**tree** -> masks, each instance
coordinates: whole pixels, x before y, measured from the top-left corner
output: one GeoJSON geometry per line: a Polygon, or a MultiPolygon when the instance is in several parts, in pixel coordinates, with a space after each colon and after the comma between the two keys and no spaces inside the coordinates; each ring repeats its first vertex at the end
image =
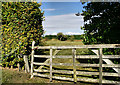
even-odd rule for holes
{"type": "MultiPolygon", "coordinates": [[[[84,17],[84,21],[85,23],[83,27],[81,28],[83,29],[85,34],[84,35],[84,40],[83,40],[85,44],[97,44],[95,43],[100,44],[120,44],[120,25],[119,27],[120,19],[120,2],[105,2],[107,3],[103,2],[95,3],[96,2],[91,2],[86,5],[88,6],[84,6],[85,10],[84,9],[82,14],[84,17]]],[[[109,49],[105,48],[107,49],[103,49],[103,54],[110,54],[119,55],[120,49],[109,49]]],[[[114,61],[116,63],[120,63],[118,60],[118,59],[114,60],[111,61],[114,61]]]]}
{"type": "Polygon", "coordinates": [[[81,28],[85,30],[84,43],[87,44],[93,44],[97,43],[100,44],[105,43],[107,44],[111,43],[112,44],[116,43],[120,43],[120,36],[119,38],[120,32],[120,25],[119,27],[120,19],[120,3],[118,2],[101,2],[99,3],[91,2],[86,5],[88,6],[84,6],[85,10],[84,9],[82,14],[84,17],[84,21],[85,23],[83,27],[81,28]]]}
{"type": "Polygon", "coordinates": [[[57,37],[59,41],[60,40],[61,42],[63,35],[63,33],[59,32],[61,33],[57,33],[57,37]]]}
{"type": "Polygon", "coordinates": [[[71,41],[74,41],[75,38],[74,35],[71,35],[70,38],[71,41]]]}
{"type": "Polygon", "coordinates": [[[42,45],[41,40],[41,35],[43,35],[43,29],[42,24],[43,18],[43,14],[39,8],[42,5],[35,2],[3,2],[2,5],[2,36],[3,34],[2,41],[3,41],[2,45],[3,51],[2,51],[4,64],[6,63],[4,62],[8,62],[12,61],[17,62],[17,57],[15,57],[12,53],[12,55],[6,58],[4,54],[7,54],[18,47],[20,47],[16,54],[29,54],[31,53],[31,49],[30,47],[32,43],[33,39],[35,41],[37,45],[42,45]],[[21,47],[19,44],[21,41],[21,47]]]}
{"type": "Polygon", "coordinates": [[[57,34],[57,36],[58,40],[63,41],[67,40],[67,36],[60,32],[60,33],[57,34]]]}

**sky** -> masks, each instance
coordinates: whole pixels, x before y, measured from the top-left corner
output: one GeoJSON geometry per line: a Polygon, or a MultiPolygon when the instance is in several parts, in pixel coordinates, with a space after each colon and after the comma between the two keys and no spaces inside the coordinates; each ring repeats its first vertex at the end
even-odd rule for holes
{"type": "Polygon", "coordinates": [[[83,7],[81,3],[79,2],[73,2],[71,1],[73,0],[69,0],[72,2],[45,2],[46,1],[42,2],[42,6],[41,7],[42,11],[44,11],[45,22],[44,20],[43,23],[43,27],[45,31],[45,34],[43,35],[55,35],[60,32],[64,33],[62,34],[73,35],[79,35],[84,33],[84,31],[80,29],[81,27],[81,25],[82,27],[84,23],[83,16],[76,16],[75,14],[79,12],[81,13],[83,9],[83,7]]]}

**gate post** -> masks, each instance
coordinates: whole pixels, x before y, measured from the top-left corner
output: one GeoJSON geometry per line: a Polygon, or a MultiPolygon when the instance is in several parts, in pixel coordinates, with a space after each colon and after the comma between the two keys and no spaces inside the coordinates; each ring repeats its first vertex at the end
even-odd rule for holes
{"type": "Polygon", "coordinates": [[[76,66],[75,62],[76,58],[76,49],[74,49],[76,48],[72,49],[73,61],[73,67],[74,79],[74,83],[78,82],[77,81],[76,70],[76,66]]]}
{"type": "Polygon", "coordinates": [[[25,68],[25,73],[29,73],[29,66],[28,59],[28,55],[24,55],[25,68]]]}
{"type": "Polygon", "coordinates": [[[53,49],[51,47],[50,49],[50,82],[52,82],[52,53],[53,49]]]}
{"type": "MultiPolygon", "coordinates": [[[[19,61],[17,65],[18,67],[18,71],[22,70],[21,69],[19,61]]],[[[20,56],[19,58],[20,55],[18,55],[18,59],[20,59],[20,56]]]]}
{"type": "Polygon", "coordinates": [[[103,64],[102,59],[102,48],[99,48],[99,85],[102,85],[102,62],[103,64]]]}
{"type": "Polygon", "coordinates": [[[33,67],[34,55],[34,47],[35,41],[33,41],[32,43],[32,47],[31,60],[31,79],[33,76],[33,67]]]}

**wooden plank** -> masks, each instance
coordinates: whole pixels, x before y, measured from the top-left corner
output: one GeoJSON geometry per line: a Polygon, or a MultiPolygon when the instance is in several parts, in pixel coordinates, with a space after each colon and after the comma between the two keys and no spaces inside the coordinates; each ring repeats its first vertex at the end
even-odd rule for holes
{"type": "Polygon", "coordinates": [[[34,55],[34,57],[43,58],[50,58],[50,56],[48,55],[34,55]]]}
{"type": "MultiPolygon", "coordinates": [[[[80,71],[76,71],[76,75],[99,75],[99,72],[90,72],[80,71]]],[[[69,74],[74,74],[74,72],[73,71],[65,70],[52,70],[52,73],[56,73],[69,74]]],[[[119,77],[119,74],[117,73],[103,72],[103,76],[110,76],[119,77]]],[[[51,72],[48,70],[44,70],[34,69],[35,72],[51,72]]]]}
{"type": "Polygon", "coordinates": [[[58,55],[60,56],[57,55],[52,57],[55,58],[72,58],[72,55],[58,55]]]}
{"type": "MultiPolygon", "coordinates": [[[[80,55],[76,56],[77,59],[81,58],[82,59],[98,59],[100,58],[96,55],[80,55]]],[[[116,59],[120,58],[120,55],[103,55],[103,59],[116,59]]]]}
{"type": "MultiPolygon", "coordinates": [[[[81,63],[83,64],[76,64],[76,66],[85,67],[99,67],[99,64],[85,64],[81,63]]],[[[102,67],[114,67],[119,68],[120,66],[120,64],[102,64],[102,67]]],[[[63,63],[62,65],[64,65],[63,63]]]]}
{"type": "MultiPolygon", "coordinates": [[[[76,64],[76,66],[85,67],[99,67],[99,64],[86,64],[82,63],[80,64],[76,64]]],[[[52,65],[57,66],[72,66],[72,63],[52,63],[52,65]]],[[[103,64],[102,67],[114,67],[119,68],[120,66],[120,64],[103,64]]],[[[48,65],[50,64],[45,64],[48,65]]]]}
{"type": "Polygon", "coordinates": [[[119,85],[120,83],[119,81],[114,81],[106,80],[102,80],[102,83],[105,84],[110,84],[119,85]]]}
{"type": "Polygon", "coordinates": [[[90,82],[95,83],[99,83],[99,80],[98,79],[86,78],[77,78],[78,81],[90,82]]]}
{"type": "Polygon", "coordinates": [[[94,45],[82,45],[68,46],[36,46],[33,48],[38,49],[51,49],[49,48],[56,49],[72,49],[77,48],[75,49],[80,48],[120,48],[120,44],[96,44],[94,45]]]}
{"type": "MultiPolygon", "coordinates": [[[[86,78],[77,78],[78,81],[81,81],[93,83],[99,83],[99,80],[98,79],[86,78]]],[[[102,80],[102,83],[100,84],[119,84],[120,82],[118,81],[114,81],[106,80],[102,80]]]]}
{"type": "Polygon", "coordinates": [[[102,48],[100,48],[99,51],[98,55],[99,53],[99,84],[102,85],[102,76],[103,78],[102,73],[102,63],[103,65],[102,58],[102,48]]]}
{"type": "Polygon", "coordinates": [[[103,59],[115,59],[120,58],[120,55],[102,55],[103,57],[103,59]]]}
{"type": "MultiPolygon", "coordinates": [[[[76,59],[80,59],[78,58],[83,59],[99,59],[99,56],[95,55],[78,55],[77,54],[76,59]]],[[[103,55],[103,59],[116,59],[120,58],[120,55],[103,55]]],[[[72,55],[55,55],[57,56],[53,56],[53,58],[72,58],[72,55]]]]}
{"type": "Polygon", "coordinates": [[[46,77],[49,78],[49,75],[42,74],[34,73],[33,74],[33,75],[42,77],[46,77]]]}
{"type": "Polygon", "coordinates": [[[52,54],[53,50],[51,48],[50,50],[50,82],[52,82],[52,54]]]}
{"type": "MultiPolygon", "coordinates": [[[[99,75],[99,72],[89,72],[81,71],[77,71],[77,75],[99,75]]],[[[106,72],[101,73],[104,75],[102,76],[110,76],[119,77],[118,73],[114,73],[106,72]]]]}
{"type": "Polygon", "coordinates": [[[34,49],[35,41],[33,41],[32,43],[32,47],[31,60],[31,79],[33,76],[33,67],[34,55],[34,49]]]}
{"type": "Polygon", "coordinates": [[[99,59],[99,57],[95,55],[78,55],[77,54],[76,59],[99,59]]]}
{"type": "Polygon", "coordinates": [[[74,81],[73,78],[62,77],[54,76],[52,77],[55,79],[63,80],[74,81]]]}
{"type": "Polygon", "coordinates": [[[33,62],[34,65],[51,65],[48,63],[43,63],[33,62]]]}
{"type": "Polygon", "coordinates": [[[52,63],[52,65],[57,66],[73,66],[72,63],[52,63]]]}
{"type": "MultiPolygon", "coordinates": [[[[52,77],[55,79],[63,80],[74,81],[73,78],[62,77],[54,76],[52,77]]],[[[49,78],[49,75],[42,74],[34,73],[33,74],[33,75],[42,77],[46,77],[49,78]]]]}
{"type": "Polygon", "coordinates": [[[73,74],[74,78],[74,82],[76,83],[77,82],[76,69],[75,61],[76,59],[76,49],[72,49],[73,61],[73,68],[74,76],[73,74]]]}
{"type": "MultiPolygon", "coordinates": [[[[69,74],[73,74],[73,71],[63,70],[52,70],[52,73],[56,73],[69,74]]],[[[51,72],[48,70],[44,70],[34,69],[35,72],[51,72]]]]}
{"type": "MultiPolygon", "coordinates": [[[[99,56],[95,55],[77,55],[76,58],[77,59],[81,58],[82,59],[99,59],[99,56]]],[[[103,59],[116,59],[120,58],[120,55],[103,55],[103,59]]],[[[72,55],[55,55],[57,56],[53,56],[53,58],[72,58],[72,55]]]]}
{"type": "Polygon", "coordinates": [[[44,70],[38,69],[34,69],[35,72],[51,72],[48,70],[44,70]]]}
{"type": "Polygon", "coordinates": [[[120,75],[118,73],[114,73],[105,72],[101,73],[104,75],[102,76],[109,76],[120,77],[120,75]]]}

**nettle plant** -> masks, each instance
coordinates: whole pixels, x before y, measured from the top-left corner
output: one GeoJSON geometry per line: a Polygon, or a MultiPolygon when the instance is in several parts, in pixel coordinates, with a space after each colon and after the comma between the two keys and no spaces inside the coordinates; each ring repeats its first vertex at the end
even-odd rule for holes
{"type": "Polygon", "coordinates": [[[19,60],[17,56],[20,54],[24,54],[29,55],[31,53],[31,49],[30,47],[32,43],[33,39],[35,41],[37,45],[42,45],[41,39],[41,35],[42,37],[44,31],[43,30],[42,22],[44,19],[43,14],[44,14],[39,7],[41,6],[41,3],[33,2],[3,2],[2,5],[2,65],[5,66],[16,66],[17,61],[18,62],[22,62],[23,60],[21,57],[19,60]],[[17,49],[15,48],[19,48],[16,52],[7,57],[6,58],[6,54],[10,53],[11,51],[17,49]]]}

